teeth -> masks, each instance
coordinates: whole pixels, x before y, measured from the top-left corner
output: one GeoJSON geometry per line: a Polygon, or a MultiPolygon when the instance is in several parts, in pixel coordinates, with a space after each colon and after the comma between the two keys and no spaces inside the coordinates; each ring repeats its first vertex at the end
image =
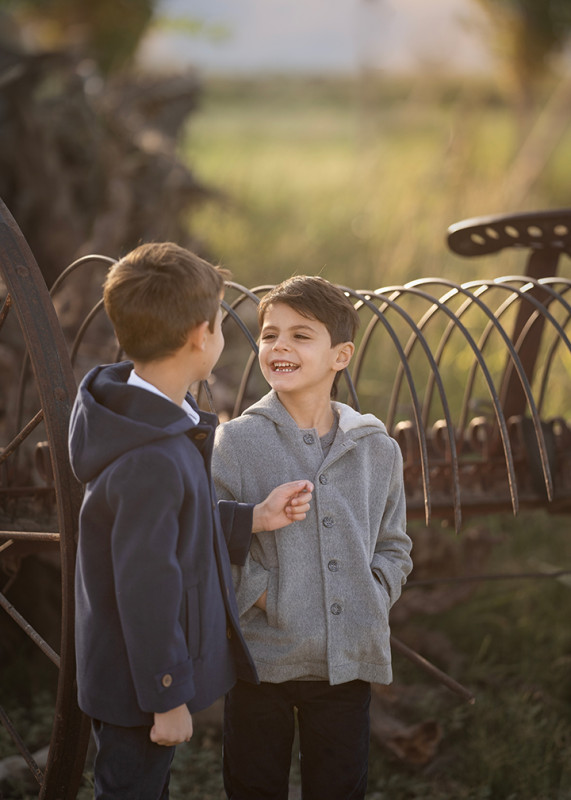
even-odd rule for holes
{"type": "Polygon", "coordinates": [[[277,371],[284,372],[292,372],[297,369],[297,365],[293,364],[290,362],[272,362],[272,368],[277,371]]]}

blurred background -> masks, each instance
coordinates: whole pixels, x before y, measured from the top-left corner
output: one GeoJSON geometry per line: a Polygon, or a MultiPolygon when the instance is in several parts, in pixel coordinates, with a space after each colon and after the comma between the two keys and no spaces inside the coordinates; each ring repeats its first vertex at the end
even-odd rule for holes
{"type": "MultiPolygon", "coordinates": [[[[18,221],[49,286],[72,260],[92,252],[117,258],[142,241],[173,239],[231,270],[234,280],[247,288],[277,282],[294,273],[312,273],[355,289],[375,289],[433,276],[461,282],[523,272],[527,254],[516,248],[476,259],[461,259],[446,247],[447,227],[460,220],[486,215],[571,207],[571,2],[567,0],[99,0],[0,0],[0,196],[18,221]]],[[[461,582],[464,573],[536,574],[566,569],[571,553],[568,517],[538,512],[474,517],[457,537],[444,522],[411,528],[415,539],[415,579],[455,576],[459,581],[409,589],[395,608],[392,622],[400,637],[476,693],[476,705],[469,705],[400,656],[395,656],[395,685],[376,693],[368,800],[571,800],[571,601],[569,577],[461,582]]],[[[172,798],[223,798],[220,777],[220,709],[204,718],[191,745],[176,753],[172,798]]],[[[4,703],[39,748],[48,742],[53,706],[48,685],[17,661],[1,664],[4,703]]],[[[34,797],[26,779],[0,771],[0,789],[5,799],[34,797]]],[[[85,310],[80,291],[58,311],[79,321],[85,310]]],[[[569,396],[555,395],[562,414],[569,416],[569,396]]],[[[466,376],[459,361],[455,382],[460,396],[466,376]]],[[[81,799],[92,795],[88,762],[81,799]]],[[[0,728],[0,759],[12,751],[0,728]]],[[[299,797],[294,758],[291,797],[299,797]]],[[[559,273],[569,277],[569,260],[563,255],[559,273]]]]}
{"type": "MultiPolygon", "coordinates": [[[[363,289],[433,274],[466,277],[470,267],[447,253],[444,238],[449,224],[477,215],[561,207],[568,204],[571,90],[569,47],[571,8],[567,0],[373,0],[244,0],[238,4],[214,0],[104,0],[88,5],[75,0],[1,0],[0,49],[0,192],[29,241],[49,283],[75,255],[98,251],[116,257],[142,239],[177,238],[234,271],[234,279],[246,285],[279,280],[295,272],[310,272],[363,289]]],[[[496,274],[498,267],[478,262],[479,275],[496,274]]]]}

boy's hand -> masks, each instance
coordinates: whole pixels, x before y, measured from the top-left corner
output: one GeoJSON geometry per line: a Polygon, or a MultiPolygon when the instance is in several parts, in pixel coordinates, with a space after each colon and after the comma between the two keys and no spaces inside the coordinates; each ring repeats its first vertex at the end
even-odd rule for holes
{"type": "Polygon", "coordinates": [[[191,715],[186,705],[182,705],[163,713],[154,712],[154,724],[151,729],[150,734],[150,739],[158,745],[171,746],[190,741],[193,734],[193,727],[191,715]]]}
{"type": "Polygon", "coordinates": [[[254,506],[252,532],[271,531],[287,526],[292,522],[304,520],[310,507],[311,494],[314,488],[313,484],[307,480],[301,480],[283,484],[277,487],[260,503],[254,506]]]}
{"type": "Polygon", "coordinates": [[[267,591],[266,589],[254,604],[254,606],[266,611],[267,605],[267,591]]]}

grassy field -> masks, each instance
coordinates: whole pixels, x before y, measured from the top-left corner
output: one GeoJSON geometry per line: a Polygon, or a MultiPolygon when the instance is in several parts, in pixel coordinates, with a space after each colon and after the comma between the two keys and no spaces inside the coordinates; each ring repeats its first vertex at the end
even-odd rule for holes
{"type": "Polygon", "coordinates": [[[232,270],[235,280],[246,285],[275,282],[295,273],[315,273],[353,288],[375,288],[426,276],[442,275],[462,281],[523,270],[523,255],[509,253],[468,262],[448,252],[445,239],[449,224],[479,215],[561,207],[569,204],[571,133],[564,130],[555,148],[528,136],[524,147],[512,113],[495,87],[474,83],[444,85],[419,77],[415,82],[379,83],[365,90],[357,84],[319,81],[215,82],[206,85],[201,110],[191,118],[184,147],[199,179],[224,193],[224,198],[210,203],[192,215],[191,229],[208,254],[232,270]],[[536,176],[531,163],[544,167],[536,176]],[[521,185],[522,175],[528,175],[525,187],[521,185]]]}

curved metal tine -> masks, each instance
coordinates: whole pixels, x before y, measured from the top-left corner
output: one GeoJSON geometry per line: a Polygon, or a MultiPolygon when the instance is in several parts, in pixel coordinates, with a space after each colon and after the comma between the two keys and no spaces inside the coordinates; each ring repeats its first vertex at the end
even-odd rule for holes
{"type": "MultiPolygon", "coordinates": [[[[494,285],[500,286],[508,281],[521,283],[523,288],[519,291],[528,292],[532,287],[537,287],[543,290],[546,294],[550,295],[552,301],[556,300],[571,313],[571,305],[564,299],[562,294],[551,287],[550,283],[562,283],[569,288],[571,288],[571,280],[566,280],[555,276],[548,278],[534,278],[528,275],[504,275],[494,279],[494,285]],[[529,288],[524,288],[529,284],[529,288]]],[[[527,299],[540,311],[543,303],[531,294],[527,299]]],[[[546,316],[551,317],[548,309],[546,316]]],[[[556,326],[557,321],[553,320],[556,326]]]]}
{"type": "MultiPolygon", "coordinates": [[[[234,417],[238,415],[250,374],[253,367],[253,363],[258,350],[257,343],[247,326],[238,314],[236,309],[247,299],[251,300],[256,306],[259,302],[259,299],[254,292],[243,286],[231,281],[225,281],[225,285],[239,292],[239,296],[233,300],[230,305],[224,298],[221,302],[221,306],[225,312],[223,323],[229,316],[235,322],[247,340],[253,352],[254,360],[251,352],[250,354],[246,368],[243,372],[232,415],[234,417]]],[[[208,389],[208,397],[212,411],[215,411],[211,394],[208,389]]]]}
{"type": "MultiPolygon", "coordinates": [[[[438,306],[455,324],[460,331],[471,348],[479,364],[491,395],[496,416],[500,430],[508,472],[512,509],[516,515],[519,504],[512,453],[505,418],[501,409],[499,399],[492,379],[482,354],[473,338],[465,326],[448,307],[445,302],[437,299],[415,287],[426,282],[438,285],[452,286],[450,292],[443,296],[445,300],[458,293],[467,294],[462,286],[444,279],[419,279],[408,284],[402,289],[422,297],[438,306]]],[[[481,301],[472,294],[469,296],[486,312],[487,308],[481,301]]],[[[498,323],[498,329],[506,338],[509,347],[513,348],[506,334],[498,323]]],[[[449,441],[455,440],[447,418],[449,441]]],[[[440,386],[440,376],[436,368],[441,399],[443,392],[440,386]]],[[[436,309],[429,309],[430,313],[436,313],[436,309]]],[[[427,347],[424,341],[423,348],[427,347]]],[[[517,358],[515,351],[513,355],[517,358]]]]}
{"type": "Polygon", "coordinates": [[[251,290],[244,286],[231,281],[225,281],[225,286],[233,289],[239,292],[239,295],[229,304],[225,301],[223,301],[223,307],[228,308],[237,309],[245,300],[249,299],[257,306],[261,300],[257,295],[258,292],[266,292],[274,287],[271,285],[265,285],[253,288],[251,290]]]}
{"type": "Polygon", "coordinates": [[[250,352],[246,366],[243,372],[236,398],[232,414],[233,418],[239,416],[247,386],[253,369],[257,359],[258,349],[256,345],[256,348],[250,352]]]}
{"type": "MultiPolygon", "coordinates": [[[[539,314],[543,315],[553,326],[561,338],[567,344],[567,348],[571,350],[571,342],[565,333],[564,329],[549,311],[549,307],[553,301],[559,301],[567,310],[568,314],[571,314],[571,306],[563,297],[561,293],[556,292],[547,285],[541,283],[541,279],[529,278],[524,286],[519,291],[537,308],[526,324],[527,327],[538,319],[539,314]],[[543,303],[532,295],[527,296],[527,294],[532,288],[539,287],[546,291],[551,297],[549,303],[543,303]]],[[[520,334],[515,349],[519,351],[519,344],[525,337],[520,334]]],[[[505,279],[500,278],[495,280],[497,285],[501,285],[500,281],[505,279]]]]}
{"type": "MultiPolygon", "coordinates": [[[[468,289],[476,286],[484,292],[491,288],[503,288],[511,292],[512,296],[506,302],[509,306],[519,297],[524,297],[536,307],[534,322],[538,312],[547,318],[559,332],[562,337],[568,341],[566,335],[557,321],[549,312],[548,307],[532,296],[527,294],[533,286],[541,286],[540,280],[526,276],[510,276],[506,278],[496,278],[493,282],[476,280],[465,283],[461,286],[468,289]],[[506,285],[506,280],[519,281],[525,285],[521,290],[511,285],[506,285]]],[[[493,325],[505,311],[504,304],[489,318],[493,325]]],[[[548,287],[542,286],[552,296],[552,300],[561,299],[561,295],[548,287]]],[[[519,349],[516,344],[513,349],[517,353],[519,349]]],[[[428,279],[435,283],[439,279],[428,279]]],[[[482,304],[483,309],[488,307],[482,304]]],[[[563,301],[568,308],[567,302],[563,301]]],[[[501,326],[504,332],[506,330],[501,326]]]]}
{"type": "MultiPolygon", "coordinates": [[[[477,365],[475,363],[471,369],[467,381],[464,406],[462,410],[462,416],[461,420],[462,428],[466,425],[468,405],[475,379],[477,365]]],[[[494,318],[498,321],[512,304],[517,300],[518,296],[516,292],[511,292],[511,285],[508,289],[510,295],[493,313],[494,318]]],[[[478,343],[479,348],[483,352],[491,334],[496,328],[494,320],[490,320],[482,333],[478,343]]],[[[476,294],[480,296],[490,289],[497,288],[494,281],[475,281],[464,284],[464,286],[476,285],[476,294]]],[[[517,280],[523,283],[530,283],[525,276],[517,276],[517,280]]],[[[515,350],[519,350],[516,345],[515,350]]]]}
{"type": "MultiPolygon", "coordinates": [[[[377,323],[377,319],[373,316],[369,323],[361,340],[353,372],[355,385],[357,385],[360,377],[361,367],[363,363],[377,323]]],[[[397,375],[394,381],[388,408],[386,422],[389,428],[392,427],[401,386],[404,373],[403,361],[400,360],[397,370],[397,375]]],[[[396,301],[401,294],[402,287],[397,287],[390,296],[389,301],[396,301]]],[[[388,302],[383,302],[378,308],[379,314],[384,314],[390,306],[388,302]]],[[[375,290],[360,290],[363,295],[375,296],[375,290]]],[[[377,290],[379,293],[385,291],[382,288],[377,290]]],[[[358,311],[359,304],[355,306],[358,311]]],[[[406,357],[404,362],[408,363],[406,357]]]]}
{"type": "MultiPolygon", "coordinates": [[[[457,329],[456,320],[461,318],[466,311],[474,303],[474,296],[479,296],[478,292],[483,293],[485,286],[477,289],[475,293],[466,293],[466,300],[454,313],[454,318],[450,320],[441,338],[435,357],[439,365],[443,350],[455,328],[457,329]]],[[[477,368],[480,364],[476,358],[471,368],[465,391],[457,428],[463,434],[466,424],[467,413],[477,368]]],[[[434,377],[430,374],[427,384],[426,413],[428,413],[434,386],[434,377]]],[[[419,325],[422,329],[426,323],[438,309],[433,306],[420,321],[419,325]]],[[[446,302],[460,293],[453,287],[450,292],[440,297],[441,302],[446,302]]],[[[419,281],[411,282],[419,285],[439,283],[438,279],[419,279],[419,281]]],[[[490,318],[489,327],[493,330],[493,312],[489,312],[488,306],[482,306],[486,310],[486,315],[490,318]]],[[[484,355],[480,340],[477,344],[478,351],[484,355]]],[[[443,285],[449,285],[450,281],[442,280],[443,285]]]]}
{"type": "MultiPolygon", "coordinates": [[[[495,279],[493,286],[506,289],[513,294],[504,305],[511,304],[518,297],[522,297],[535,306],[535,310],[520,334],[514,348],[516,353],[518,354],[527,333],[538,318],[540,314],[551,323],[559,335],[559,339],[567,344],[568,348],[571,352],[571,342],[560,324],[549,311],[548,304],[543,303],[529,293],[533,287],[541,286],[551,296],[551,302],[559,299],[571,313],[571,308],[567,302],[549,286],[541,285],[540,280],[526,276],[509,276],[508,280],[519,281],[525,284],[520,289],[505,283],[505,278],[495,279]]],[[[519,367],[521,363],[518,355],[517,361],[512,358],[512,362],[518,374],[528,401],[534,425],[534,430],[538,444],[548,499],[552,500],[552,478],[543,429],[539,412],[540,406],[535,403],[527,377],[519,367]]],[[[498,309],[501,315],[506,308],[498,309]]],[[[544,381],[548,377],[544,371],[544,381]]]]}
{"type": "MultiPolygon", "coordinates": [[[[78,259],[71,264],[57,277],[49,291],[50,297],[53,297],[66,278],[81,265],[89,261],[100,261],[104,263],[115,264],[116,260],[106,256],[92,255],[87,255],[78,259]]],[[[29,354],[26,352],[23,357],[18,392],[17,417],[17,427],[21,428],[22,424],[23,410],[23,397],[28,374],[29,360],[29,354]]],[[[73,356],[70,360],[73,367],[73,356]]],[[[34,420],[38,417],[35,415],[34,420]]]]}
{"type": "Polygon", "coordinates": [[[250,299],[256,306],[259,304],[260,300],[256,293],[257,291],[265,291],[274,287],[270,285],[258,287],[251,290],[241,285],[231,281],[225,281],[226,286],[234,289],[240,293],[238,297],[233,300],[229,305],[226,300],[221,300],[221,304],[226,313],[223,322],[229,314],[238,325],[248,340],[252,348],[257,351],[257,344],[242,320],[237,313],[236,310],[246,299],[250,299]]]}
{"type": "MultiPolygon", "coordinates": [[[[545,360],[543,366],[543,376],[541,380],[539,399],[537,404],[538,408],[538,413],[540,413],[544,399],[545,386],[547,382],[548,368],[551,364],[555,351],[559,344],[563,341],[563,337],[559,337],[555,336],[551,348],[548,352],[548,359],[545,360]]],[[[516,350],[519,350],[532,329],[538,317],[538,312],[534,312],[530,317],[521,331],[516,343],[516,350]]],[[[571,318],[568,314],[567,321],[571,318]]],[[[569,342],[568,337],[564,336],[569,342]]]]}
{"type": "MultiPolygon", "coordinates": [[[[549,373],[557,350],[562,341],[560,337],[554,337],[552,344],[545,357],[543,367],[543,375],[541,380],[538,401],[538,409],[541,415],[543,408],[549,373]]],[[[564,303],[568,311],[566,320],[563,324],[564,330],[571,320],[571,307],[565,300],[564,303]]],[[[567,291],[571,290],[571,280],[565,283],[566,288],[559,295],[560,299],[563,300],[563,296],[567,291]]],[[[540,282],[553,280],[554,283],[558,279],[541,279],[540,282]]]]}
{"type": "MultiPolygon", "coordinates": [[[[518,348],[514,346],[504,328],[499,324],[499,313],[494,314],[489,312],[490,324],[499,332],[506,345],[523,387],[534,422],[534,428],[537,438],[548,499],[551,500],[553,489],[551,471],[549,466],[546,446],[538,411],[533,396],[530,385],[518,355],[518,348]]],[[[507,463],[510,474],[510,488],[512,477],[515,482],[515,473],[510,468],[513,464],[509,437],[504,438],[505,417],[502,410],[501,417],[503,424],[500,428],[507,463]],[[506,448],[506,443],[509,449],[509,462],[506,448]]],[[[521,291],[512,286],[503,284],[495,280],[492,286],[506,289],[515,294],[510,302],[514,301],[518,295],[523,296],[521,291]]],[[[476,294],[471,292],[470,305],[473,301],[486,313],[490,310],[476,294]]],[[[491,285],[487,282],[473,281],[462,285],[459,290],[469,289],[473,286],[483,286],[489,289],[491,285]]],[[[499,423],[498,411],[501,405],[494,387],[492,396],[496,417],[499,423]]],[[[473,366],[467,390],[471,391],[475,372],[475,365],[473,366]]],[[[535,301],[536,306],[545,309],[543,305],[530,296],[525,298],[531,301],[535,301]]],[[[486,341],[492,329],[490,328],[488,333],[483,334],[486,341]]],[[[466,426],[464,418],[461,426],[466,426]]],[[[431,282],[439,283],[438,278],[431,282]]],[[[467,412],[465,403],[463,413],[467,412]]]]}
{"type": "MultiPolygon", "coordinates": [[[[462,441],[465,432],[467,415],[476,372],[479,363],[477,359],[473,362],[469,375],[469,379],[464,392],[464,396],[457,425],[459,440],[462,441]]],[[[453,332],[457,327],[454,321],[450,320],[444,333],[442,336],[436,356],[437,361],[440,365],[440,359],[445,346],[453,332]]],[[[473,298],[469,294],[463,304],[456,310],[455,315],[459,320],[467,310],[472,306],[473,298]]],[[[429,403],[433,390],[433,386],[434,382],[432,376],[429,376],[427,387],[427,392],[429,403]]],[[[482,348],[479,341],[477,344],[478,349],[483,356],[482,348]]],[[[458,293],[454,290],[449,296],[456,296],[458,293]]],[[[440,298],[444,303],[446,300],[446,295],[440,298]]]]}
{"type": "MultiPolygon", "coordinates": [[[[551,471],[549,466],[546,446],[538,411],[533,396],[530,385],[518,355],[518,351],[511,341],[504,328],[500,325],[496,316],[492,313],[490,321],[499,333],[508,349],[511,359],[520,379],[530,410],[538,443],[548,499],[551,500],[553,489],[551,471]]],[[[561,330],[559,323],[555,320],[542,303],[532,296],[512,285],[506,284],[499,279],[494,279],[493,287],[504,288],[518,296],[524,298],[533,304],[539,312],[543,314],[552,321],[555,327],[561,330]]],[[[472,281],[462,285],[456,285],[457,290],[464,293],[473,286],[490,285],[486,282],[472,281]]],[[[471,293],[474,302],[486,313],[489,309],[475,294],[471,293]]],[[[526,279],[526,283],[531,288],[533,280],[526,279]]],[[[434,279],[430,282],[438,284],[440,279],[434,279]]],[[[505,425],[503,412],[501,416],[505,425]]],[[[497,408],[494,400],[494,406],[497,413],[497,408]]],[[[503,425],[501,431],[503,441],[503,425]]]]}
{"type": "Polygon", "coordinates": [[[83,264],[90,262],[96,262],[105,263],[111,266],[117,262],[117,259],[102,255],[94,254],[83,256],[77,259],[64,269],[56,279],[52,285],[50,292],[50,296],[54,296],[57,291],[68,276],[83,264]]]}
{"type": "MultiPolygon", "coordinates": [[[[253,337],[248,328],[236,311],[234,307],[230,305],[224,300],[221,301],[222,308],[226,311],[226,316],[230,316],[238,326],[248,341],[251,347],[257,352],[257,345],[256,341],[253,337]]],[[[240,298],[240,302],[242,302],[242,298],[240,298]]]]}
{"type": "MultiPolygon", "coordinates": [[[[512,295],[499,306],[493,314],[498,320],[517,298],[517,294],[512,292],[512,295]]],[[[484,348],[491,333],[494,329],[494,325],[489,322],[480,339],[478,345],[483,352],[484,348]]],[[[502,282],[511,281],[518,281],[524,284],[535,282],[536,279],[531,279],[527,276],[510,276],[502,278],[502,282]]],[[[471,368],[467,383],[466,398],[469,399],[475,378],[476,364],[471,368]]],[[[476,291],[482,294],[489,288],[494,288],[494,282],[478,281],[481,285],[476,291]]],[[[465,424],[467,411],[467,407],[462,410],[463,427],[465,424]]],[[[556,282],[560,279],[554,278],[546,278],[539,281],[556,282]]],[[[562,299],[561,296],[549,289],[553,295],[553,299],[562,299]]],[[[538,403],[538,411],[541,412],[541,403],[538,403]]],[[[568,283],[571,289],[571,281],[568,283]]]]}
{"type": "MultiPolygon", "coordinates": [[[[393,341],[402,363],[403,363],[412,400],[421,457],[421,466],[425,511],[425,522],[427,526],[430,522],[431,512],[430,491],[428,469],[428,456],[426,444],[426,437],[422,426],[419,402],[410,367],[407,361],[401,344],[394,330],[385,317],[367,295],[358,293],[346,287],[339,287],[350,296],[359,300],[371,310],[375,318],[381,321],[393,341]]],[[[458,531],[461,522],[460,509],[458,502],[459,490],[456,495],[457,481],[457,475],[455,475],[454,487],[455,491],[455,526],[458,531]]],[[[398,311],[403,312],[394,304],[398,311]]],[[[369,296],[376,296],[372,292],[369,296]]]]}
{"type": "MultiPolygon", "coordinates": [[[[456,322],[463,313],[462,307],[459,312],[450,312],[452,316],[441,338],[435,354],[436,365],[440,366],[441,357],[445,347],[453,331],[458,327],[456,322]]],[[[417,325],[421,331],[440,309],[439,302],[444,303],[459,293],[453,287],[450,292],[442,296],[438,302],[432,295],[432,305],[425,313],[417,325]]],[[[435,373],[431,372],[428,378],[423,407],[423,423],[427,425],[435,381],[435,373]]],[[[405,348],[407,359],[411,352],[416,341],[416,335],[412,333],[405,348]]],[[[399,372],[395,380],[395,387],[399,387],[402,380],[402,370],[399,365],[399,372]]],[[[434,282],[430,279],[420,279],[418,285],[428,285],[434,282]]],[[[418,282],[412,282],[403,287],[403,292],[411,285],[418,282]]],[[[449,285],[448,281],[442,278],[444,285],[449,285]]]]}
{"type": "MultiPolygon", "coordinates": [[[[364,332],[360,342],[358,350],[355,354],[352,371],[355,385],[358,383],[360,377],[361,369],[371,338],[376,326],[376,319],[374,315],[369,322],[364,332]]],[[[358,290],[362,295],[369,296],[375,296],[375,290],[358,290]]],[[[379,313],[384,313],[388,307],[385,302],[378,307],[379,313]]],[[[367,307],[363,302],[357,302],[355,305],[356,312],[361,307],[367,307]]],[[[391,295],[391,299],[395,299],[399,297],[400,292],[396,291],[391,295]]],[[[383,291],[382,288],[377,291],[383,291]]]]}
{"type": "Polygon", "coordinates": [[[82,323],[73,342],[70,354],[70,359],[73,367],[75,364],[75,360],[80,346],[84,336],[89,326],[98,313],[104,308],[104,301],[102,297],[91,310],[82,323]]]}
{"type": "MultiPolygon", "coordinates": [[[[477,362],[474,362],[469,371],[459,423],[460,430],[465,431],[466,429],[469,404],[471,398],[478,366],[477,362]]],[[[497,329],[494,321],[490,318],[478,341],[478,347],[482,353],[492,332],[497,329]]],[[[484,282],[482,286],[476,288],[472,294],[479,297],[484,294],[490,286],[484,282]]],[[[492,313],[494,318],[499,321],[500,315],[497,310],[492,313]]],[[[467,299],[466,303],[471,305],[471,301],[467,299]]]]}
{"type": "Polygon", "coordinates": [[[256,306],[260,303],[259,293],[265,293],[275,287],[272,283],[255,287],[251,290],[241,285],[231,281],[226,281],[226,285],[241,293],[230,305],[222,300],[222,305],[226,312],[226,316],[230,315],[240,328],[246,337],[250,345],[252,351],[248,357],[247,363],[243,373],[236,397],[232,414],[234,418],[239,415],[248,383],[258,355],[258,348],[257,341],[254,339],[249,330],[237,313],[236,310],[246,299],[250,299],[256,306]]]}
{"type": "MultiPolygon", "coordinates": [[[[427,426],[429,410],[432,400],[432,396],[433,388],[439,373],[432,370],[427,381],[427,388],[423,405],[423,424],[427,426]]],[[[440,359],[445,345],[453,330],[458,327],[456,323],[456,314],[448,310],[452,317],[442,337],[434,359],[437,366],[440,367],[440,359]]],[[[422,330],[428,322],[436,313],[440,308],[439,302],[444,302],[442,298],[438,301],[431,295],[424,296],[429,302],[432,301],[431,308],[427,310],[421,319],[418,324],[418,330],[422,330]]],[[[405,347],[405,351],[407,360],[417,340],[417,334],[413,331],[405,347]]],[[[402,382],[402,364],[400,364],[395,381],[395,387],[396,391],[393,395],[392,402],[400,390],[400,386],[402,382]]],[[[407,292],[409,284],[402,287],[399,295],[407,292]]],[[[456,292],[454,289],[450,294],[450,297],[455,296],[456,292]]],[[[430,279],[425,279],[425,283],[430,283],[430,279]]],[[[446,285],[446,280],[442,280],[446,285]]],[[[451,434],[449,429],[449,439],[451,434]]]]}
{"type": "MultiPolygon", "coordinates": [[[[361,367],[365,360],[366,355],[378,322],[377,316],[384,315],[390,306],[388,302],[382,302],[376,309],[377,313],[371,317],[360,343],[359,348],[356,354],[355,363],[353,370],[354,383],[357,387],[361,372],[361,367]]],[[[402,381],[397,384],[394,380],[385,421],[388,429],[392,428],[402,381]]],[[[405,364],[409,365],[405,354],[398,363],[397,374],[405,375],[405,364]]],[[[366,297],[376,297],[375,290],[359,290],[360,294],[366,297]]],[[[390,300],[395,301],[402,293],[398,290],[391,294],[390,300]]],[[[365,303],[362,301],[355,304],[356,311],[361,307],[367,307],[365,303]]],[[[379,288],[378,293],[384,290],[379,288]]]]}
{"type": "Polygon", "coordinates": [[[225,285],[239,292],[245,297],[247,297],[252,300],[257,304],[259,301],[258,293],[264,293],[274,288],[274,284],[268,284],[262,285],[249,289],[238,283],[229,280],[225,280],[225,285]]]}
{"type": "Polygon", "coordinates": [[[347,367],[343,369],[343,377],[346,383],[348,389],[352,404],[352,406],[356,411],[360,412],[360,405],[356,390],[353,382],[350,375],[347,367]]]}

